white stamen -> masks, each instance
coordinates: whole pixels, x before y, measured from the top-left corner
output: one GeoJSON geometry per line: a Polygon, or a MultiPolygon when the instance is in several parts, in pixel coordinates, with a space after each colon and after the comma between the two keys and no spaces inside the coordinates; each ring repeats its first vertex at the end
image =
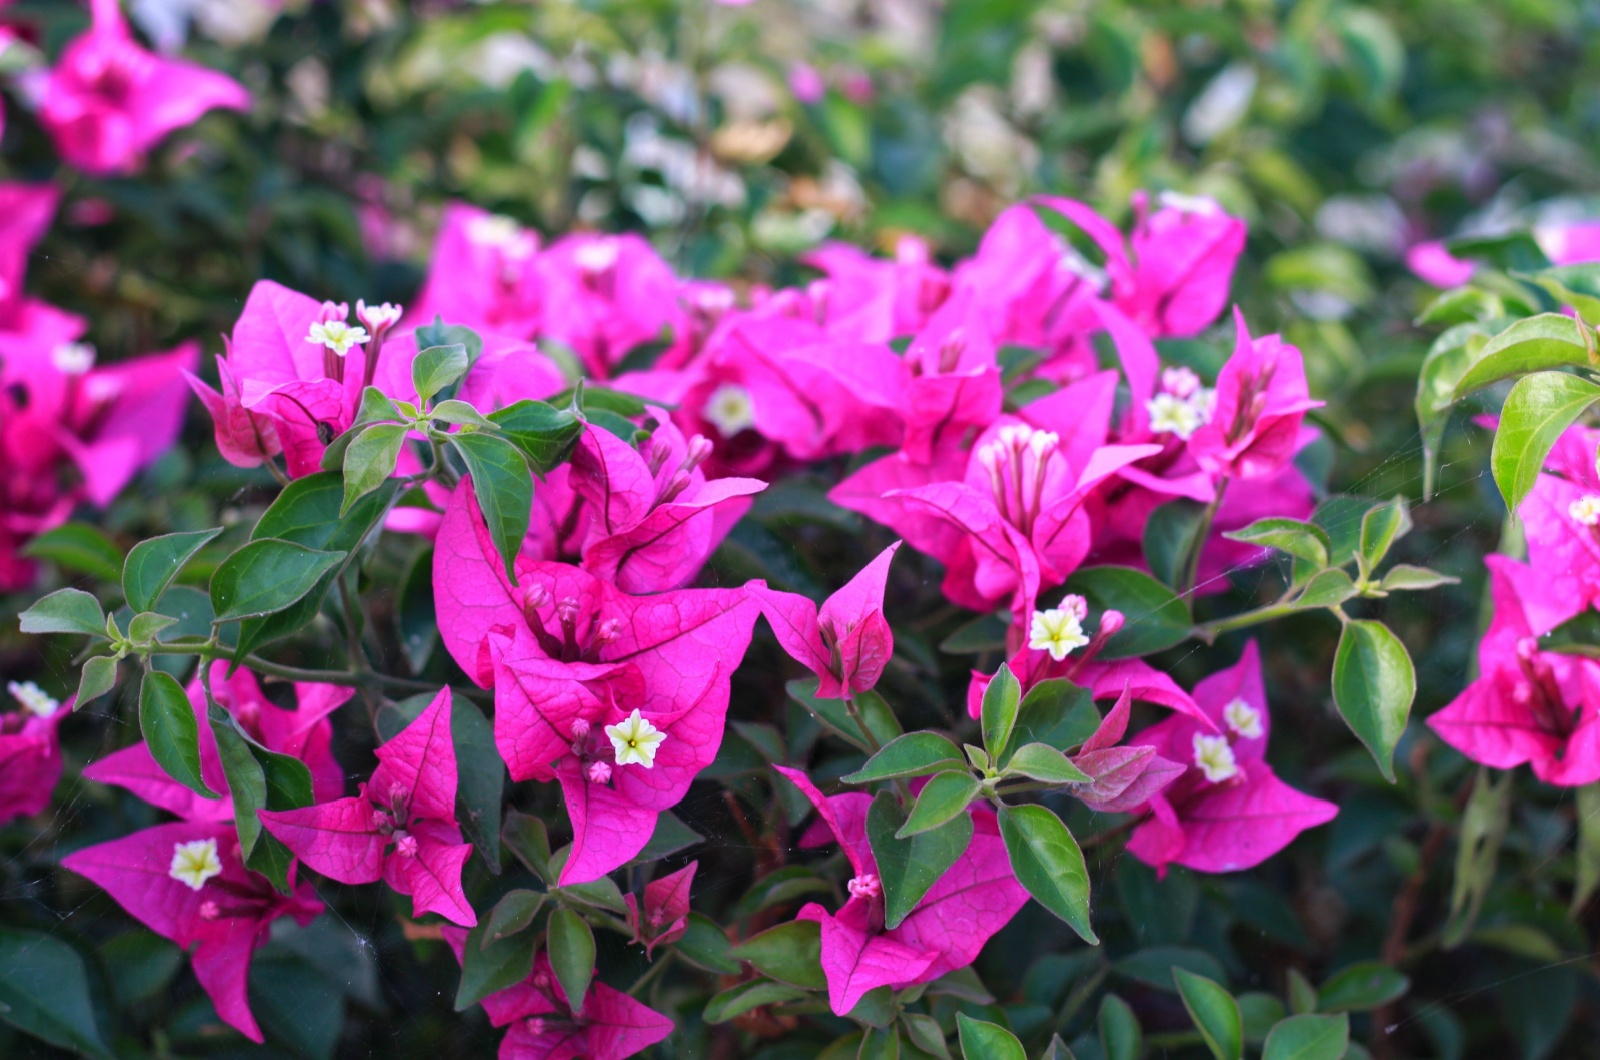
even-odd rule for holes
{"type": "Polygon", "coordinates": [[[1082,632],[1080,615],[1064,608],[1033,612],[1030,625],[1029,644],[1030,649],[1046,651],[1056,661],[1064,660],[1072,651],[1089,644],[1089,638],[1082,632]]]}
{"type": "Polygon", "coordinates": [[[725,383],[716,388],[709,397],[702,409],[702,417],[714,426],[724,438],[730,438],[755,425],[755,417],[750,392],[739,384],[725,383]]]}
{"type": "Polygon", "coordinates": [[[1575,522],[1588,527],[1594,527],[1600,524],[1600,495],[1588,494],[1574,501],[1569,506],[1569,515],[1575,522]]]}
{"type": "Polygon", "coordinates": [[[306,341],[311,344],[324,346],[340,357],[345,357],[353,346],[363,344],[370,340],[370,336],[366,329],[360,326],[352,326],[343,321],[333,321],[313,323],[310,327],[306,341]]]}
{"type": "Polygon", "coordinates": [[[1196,733],[1193,738],[1193,754],[1195,763],[1202,771],[1207,781],[1218,783],[1234,778],[1239,771],[1232,748],[1225,736],[1196,733]]]}
{"type": "Polygon", "coordinates": [[[1235,698],[1224,707],[1223,718],[1227,727],[1242,738],[1257,739],[1263,735],[1262,717],[1261,712],[1252,707],[1241,698],[1235,698]]]}
{"type": "Polygon", "coordinates": [[[96,361],[96,349],[88,343],[68,342],[56,346],[51,352],[51,361],[56,370],[67,375],[83,375],[93,367],[96,361]]]}

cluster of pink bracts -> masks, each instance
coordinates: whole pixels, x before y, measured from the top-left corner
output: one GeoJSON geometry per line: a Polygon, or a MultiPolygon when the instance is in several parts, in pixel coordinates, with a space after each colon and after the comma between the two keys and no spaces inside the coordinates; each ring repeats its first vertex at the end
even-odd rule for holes
{"type": "MultiPolygon", "coordinates": [[[[569,382],[538,343],[565,345],[593,378],[650,402],[638,448],[599,426],[586,426],[571,460],[538,485],[532,527],[508,579],[467,481],[435,497],[443,514],[405,508],[390,529],[434,535],[436,607],[443,643],[471,680],[494,694],[496,743],[515,780],[560,783],[575,836],[558,883],[591,882],[630,861],[717,754],[729,707],[730,681],[763,614],[786,651],[818,676],[820,697],[856,696],[874,687],[894,649],[883,600],[897,542],[823,604],[755,582],[736,588],[685,588],[767,483],[819,459],[886,449],[830,493],[944,565],[947,598],[977,611],[1010,610],[1009,663],[1024,687],[1066,676],[1114,706],[1073,761],[1094,779],[1077,794],[1093,809],[1141,815],[1128,849],[1151,864],[1220,872],[1252,867],[1336,810],[1279,782],[1263,757],[1270,722],[1255,648],[1189,693],[1143,662],[1096,657],[1124,618],[1054,592],[1084,561],[1139,563],[1144,520],[1174,497],[1219,504],[1215,533],[1202,554],[1201,583],[1257,555],[1218,536],[1265,515],[1307,516],[1313,495],[1292,457],[1315,436],[1300,352],[1234,317],[1235,349],[1211,388],[1185,367],[1163,365],[1153,339],[1195,335],[1222,316],[1245,226],[1205,200],[1139,198],[1129,236],[1077,202],[1049,198],[1005,211],[973,257],[945,270],[912,238],[888,261],[834,245],[808,259],[824,276],[803,289],[746,291],[680,278],[638,237],[576,234],[549,245],[511,221],[460,205],[447,211],[429,279],[414,308],[323,303],[266,281],[253,290],[218,365],[220,391],[185,373],[211,415],[222,455],[245,467],[281,458],[290,476],[316,471],[327,443],[354,421],[364,385],[409,401],[418,327],[438,317],[479,331],[484,348],[459,393],[483,411],[560,392],[569,382]],[[1046,380],[1048,393],[1007,412],[1005,389],[1019,377],[1046,380]],[[1171,708],[1172,718],[1129,736],[1133,699],[1171,708]],[[1091,265],[1044,217],[1081,232],[1105,262],[1091,265]],[[665,334],[669,344],[646,370],[630,369],[628,354],[665,334]],[[1091,339],[1108,332],[1122,369],[1100,369],[1091,339]],[[1029,364],[1001,364],[1007,346],[1038,352],[1029,364]]],[[[317,780],[315,806],[261,815],[262,824],[314,872],[346,883],[386,882],[424,912],[470,928],[477,920],[464,894],[447,690],[379,753],[380,767],[348,797],[327,748],[337,690],[301,686],[299,711],[278,711],[244,672],[224,684],[223,704],[267,747],[304,758],[317,780]]],[[[227,801],[200,800],[165,777],[141,745],[91,765],[85,776],[125,787],[183,819],[67,858],[153,929],[195,949],[195,969],[227,1022],[259,1038],[245,999],[243,958],[275,916],[309,917],[319,908],[307,883],[283,899],[241,868],[227,801]]],[[[807,843],[840,842],[855,871],[844,907],[806,906],[799,915],[819,923],[831,1005],[842,1015],[870,988],[924,982],[967,964],[1024,903],[990,812],[973,809],[972,845],[905,921],[887,932],[861,794],[823,795],[799,769],[782,769],[819,811],[807,843]]],[[[511,1025],[502,1057],[626,1056],[669,1034],[670,1022],[599,986],[574,1014],[543,964],[527,982],[485,1001],[496,1025],[511,1025]]],[[[633,919],[645,943],[667,941],[685,913],[691,873],[652,884],[633,919]]],[[[227,790],[202,723],[206,782],[227,790]]],[[[988,676],[973,675],[974,715],[988,676]]]]}

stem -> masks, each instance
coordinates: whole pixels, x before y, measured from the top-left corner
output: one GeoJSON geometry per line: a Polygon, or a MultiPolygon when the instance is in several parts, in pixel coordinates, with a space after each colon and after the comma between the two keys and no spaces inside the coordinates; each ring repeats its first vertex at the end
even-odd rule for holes
{"type": "Polygon", "coordinates": [[[847,690],[843,698],[847,711],[855,722],[874,754],[881,750],[881,745],[866,723],[855,703],[853,697],[849,695],[847,690]]]}
{"type": "MultiPolygon", "coordinates": [[[[239,656],[218,645],[196,643],[188,644],[173,643],[151,647],[147,652],[151,655],[205,655],[209,647],[209,658],[235,662],[261,675],[297,682],[330,684],[358,688],[376,688],[391,692],[412,693],[437,692],[440,686],[434,683],[392,676],[372,671],[364,672],[308,669],[272,662],[254,655],[239,656]]],[[[459,693],[479,703],[493,702],[490,694],[478,689],[457,689],[459,693]]]]}
{"type": "Polygon", "coordinates": [[[1195,625],[1193,634],[1208,644],[1213,643],[1218,635],[1296,614],[1299,609],[1294,600],[1286,597],[1275,603],[1221,619],[1195,625]]]}
{"type": "Polygon", "coordinates": [[[1225,475],[1217,481],[1213,498],[1203,511],[1199,525],[1186,555],[1181,577],[1179,581],[1180,595],[1187,596],[1193,592],[1197,578],[1201,555],[1230,481],[1225,475]]]}
{"type": "Polygon", "coordinates": [[[641,991],[661,975],[665,968],[671,964],[675,952],[669,949],[661,959],[652,963],[651,967],[637,979],[627,992],[629,996],[637,998],[641,991]]]}

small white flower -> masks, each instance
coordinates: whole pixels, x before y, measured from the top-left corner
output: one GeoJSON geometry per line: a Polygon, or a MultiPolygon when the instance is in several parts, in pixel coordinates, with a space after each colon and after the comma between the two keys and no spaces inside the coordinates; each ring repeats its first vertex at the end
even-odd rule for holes
{"type": "Polygon", "coordinates": [[[605,732],[612,744],[617,765],[639,764],[647,768],[652,768],[660,744],[667,738],[667,734],[659,730],[641,715],[639,709],[635,708],[627,719],[618,724],[605,726],[605,732]]]}
{"type": "Polygon", "coordinates": [[[201,890],[207,881],[223,872],[223,867],[219,859],[216,839],[209,838],[175,844],[169,876],[196,891],[201,890]]]}
{"type": "Polygon", "coordinates": [[[19,682],[8,682],[7,690],[27,711],[41,718],[52,717],[60,707],[60,702],[48,695],[33,681],[19,682]]]}
{"type": "Polygon", "coordinates": [[[1155,395],[1146,402],[1152,433],[1172,433],[1185,441],[1204,423],[1199,412],[1191,403],[1169,393],[1162,392],[1155,395]]]}
{"type": "Polygon", "coordinates": [[[52,365],[60,372],[67,375],[83,375],[93,367],[96,361],[96,350],[91,344],[77,342],[67,342],[56,346],[52,351],[51,356],[52,365]]]}
{"type": "Polygon", "coordinates": [[[1223,212],[1219,204],[1213,199],[1207,196],[1186,194],[1168,190],[1158,194],[1158,202],[1161,207],[1175,209],[1185,213],[1204,215],[1219,215],[1223,212]]]}
{"type": "Polygon", "coordinates": [[[579,269],[588,274],[594,275],[606,272],[615,266],[619,255],[619,248],[616,240],[606,237],[601,237],[584,243],[577,247],[574,253],[574,260],[579,269]]]}
{"type": "Polygon", "coordinates": [[[1572,502],[1569,507],[1569,514],[1572,519],[1584,526],[1593,527],[1600,525],[1600,495],[1588,494],[1572,502]]]}
{"type": "Polygon", "coordinates": [[[523,234],[522,228],[513,218],[497,214],[474,217],[467,223],[466,232],[470,241],[480,246],[493,247],[508,247],[518,242],[523,234]]]}
{"type": "Polygon", "coordinates": [[[1240,698],[1235,698],[1224,707],[1223,718],[1228,728],[1241,737],[1248,739],[1257,739],[1263,735],[1262,718],[1261,713],[1240,698]]]}
{"type": "Polygon", "coordinates": [[[1225,736],[1196,733],[1193,738],[1193,751],[1195,764],[1201,769],[1206,779],[1213,783],[1219,783],[1235,777],[1239,771],[1232,748],[1225,736]]]}
{"type": "Polygon", "coordinates": [[[1047,651],[1053,660],[1060,661],[1073,651],[1088,644],[1090,639],[1082,632],[1081,617],[1075,609],[1057,608],[1033,613],[1030,626],[1029,647],[1035,650],[1047,651]]]}
{"type": "Polygon", "coordinates": [[[723,438],[730,438],[756,424],[750,392],[739,384],[725,383],[715,389],[707,400],[702,410],[702,417],[716,427],[723,438]]]}
{"type": "Polygon", "coordinates": [[[366,329],[360,326],[352,326],[342,320],[312,323],[306,341],[314,345],[322,345],[331,350],[338,356],[345,357],[353,346],[363,344],[370,340],[370,336],[366,329]]]}

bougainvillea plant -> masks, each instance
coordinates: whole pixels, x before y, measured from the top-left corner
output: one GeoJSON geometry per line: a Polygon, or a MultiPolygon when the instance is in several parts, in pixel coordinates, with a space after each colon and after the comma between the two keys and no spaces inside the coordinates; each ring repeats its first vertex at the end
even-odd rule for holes
{"type": "MultiPolygon", "coordinates": [[[[320,301],[269,281],[255,285],[212,368],[187,351],[98,374],[69,334],[16,332],[32,359],[26,414],[49,425],[0,437],[32,461],[5,466],[31,504],[8,530],[18,542],[46,528],[61,496],[103,501],[166,440],[187,378],[229,463],[269,470],[277,484],[253,521],[143,539],[124,555],[119,585],[51,592],[22,614],[24,632],[79,639],[81,675],[69,706],[20,684],[0,737],[0,813],[31,814],[58,771],[61,717],[130,688],[130,744],[89,765],[84,778],[135,792],[163,823],[73,852],[60,862],[185,950],[220,1019],[259,1043],[248,987],[251,956],[283,916],[306,923],[336,886],[389,891],[410,938],[451,949],[462,966],[456,1008],[484,1006],[507,1058],[629,1057],[694,1025],[812,1024],[858,1055],[1023,1056],[1011,1029],[938,1004],[940,996],[984,996],[969,966],[1030,901],[1098,944],[1082,826],[1155,869],[1226,873],[1256,866],[1337,814],[1337,805],[1278,779],[1267,753],[1272,724],[1258,643],[1235,634],[1289,615],[1323,611],[1339,637],[1330,682],[1339,712],[1388,777],[1416,687],[1411,661],[1393,632],[1352,605],[1445,580],[1386,558],[1410,524],[1404,500],[1318,502],[1305,452],[1319,435],[1300,351],[1225,310],[1245,227],[1208,200],[1139,197],[1127,236],[1081,203],[1045,198],[1005,210],[972,257],[942,265],[920,251],[880,260],[837,246],[815,257],[822,276],[802,288],[738,288],[679,278],[642,239],[582,233],[547,242],[507,219],[460,206],[448,211],[419,307],[320,301]],[[838,587],[738,574],[738,551],[764,547],[747,516],[762,504],[800,506],[861,528],[838,587]],[[697,911],[696,833],[679,816],[693,790],[709,781],[767,851],[744,910],[720,925],[697,911]],[[911,579],[971,618],[944,646],[978,665],[952,671],[955,704],[916,704],[895,669],[941,664],[903,654],[911,579]],[[1238,661],[1186,688],[1146,659],[1183,643],[1227,638],[1238,661]],[[668,967],[721,978],[695,1013],[652,1007],[668,967]],[[1170,336],[1227,335],[1214,375],[1172,358],[1170,336]],[[1255,576],[1258,606],[1218,612],[1208,601],[1238,572],[1255,576]],[[44,490],[45,469],[76,460],[83,485],[44,490]],[[768,668],[795,663],[787,686],[748,673],[755,650],[768,668]],[[333,756],[338,733],[373,752],[359,764],[333,756]],[[754,764],[728,759],[732,729],[754,764]]],[[[1570,708],[1595,693],[1586,663],[1526,648],[1557,605],[1505,568],[1505,611],[1479,681],[1435,726],[1470,754],[1564,771],[1592,728],[1570,708]],[[1552,733],[1488,750],[1506,701],[1552,733]]],[[[1238,1057],[1239,1004],[1210,978],[1180,971],[1174,985],[1216,1055],[1238,1057]]],[[[1349,1038],[1345,1016],[1299,1011],[1272,1031],[1282,1048],[1349,1038]]],[[[1549,518],[1593,526],[1600,501],[1549,486],[1549,518]]]]}

